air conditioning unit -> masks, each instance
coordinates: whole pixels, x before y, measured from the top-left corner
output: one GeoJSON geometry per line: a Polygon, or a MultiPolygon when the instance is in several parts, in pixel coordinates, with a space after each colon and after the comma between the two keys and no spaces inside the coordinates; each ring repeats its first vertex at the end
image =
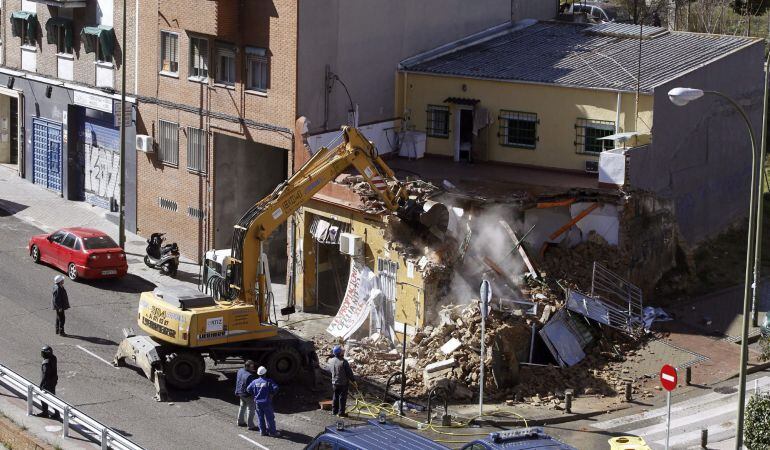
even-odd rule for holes
{"type": "Polygon", "coordinates": [[[363,255],[363,242],[362,237],[351,233],[341,233],[339,240],[340,253],[356,257],[363,255]]]}
{"type": "Polygon", "coordinates": [[[587,160],[586,162],[585,160],[585,172],[594,174],[598,174],[599,172],[599,163],[600,162],[596,161],[587,160]]]}
{"type": "Polygon", "coordinates": [[[154,143],[152,136],[138,134],[136,137],[136,150],[141,151],[147,153],[153,153],[154,149],[153,145],[154,143]]]}

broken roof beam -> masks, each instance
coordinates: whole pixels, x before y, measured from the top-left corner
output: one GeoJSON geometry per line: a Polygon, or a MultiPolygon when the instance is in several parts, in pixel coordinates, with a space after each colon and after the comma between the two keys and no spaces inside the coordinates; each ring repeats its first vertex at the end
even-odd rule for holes
{"type": "Polygon", "coordinates": [[[581,212],[571,220],[553,233],[549,237],[549,239],[554,240],[567,231],[585,217],[593,211],[599,207],[599,203],[595,203],[581,212]]]}
{"type": "Polygon", "coordinates": [[[513,242],[520,255],[524,261],[530,275],[535,279],[539,277],[539,275],[522,244],[523,244],[523,240],[529,232],[520,240],[517,237],[515,233],[512,229],[508,223],[503,220],[499,220],[499,223],[507,233],[509,237],[513,242]]]}

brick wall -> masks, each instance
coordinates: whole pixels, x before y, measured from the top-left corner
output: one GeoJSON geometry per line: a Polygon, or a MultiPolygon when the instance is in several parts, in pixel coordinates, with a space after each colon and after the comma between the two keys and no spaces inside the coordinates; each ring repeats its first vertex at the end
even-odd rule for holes
{"type": "MultiPolygon", "coordinates": [[[[50,78],[58,78],[56,45],[48,43],[45,25],[50,17],[63,16],[73,20],[73,82],[84,85],[95,86],[95,69],[96,53],[85,53],[80,33],[83,27],[97,25],[97,5],[95,1],[87,3],[87,7],[66,9],[37,4],[36,9],[39,24],[36,39],[37,59],[37,74],[50,78]]],[[[5,47],[4,49],[5,57],[4,67],[19,70],[21,66],[20,38],[11,36],[10,14],[21,9],[21,0],[7,0],[5,9],[0,12],[0,30],[5,47]]],[[[121,30],[122,4],[121,0],[115,0],[114,5],[114,27],[116,40],[114,54],[115,67],[114,82],[115,89],[119,89],[121,53],[124,47],[121,30]]],[[[129,7],[127,17],[128,50],[127,57],[127,92],[133,93],[134,29],[134,19],[133,8],[129,7]]]]}
{"type": "Polygon", "coordinates": [[[296,0],[277,0],[270,2],[244,2],[236,0],[209,1],[205,0],[152,0],[141,3],[140,64],[139,95],[159,100],[157,104],[145,101],[138,108],[137,133],[158,137],[158,120],[169,120],[179,124],[179,166],[171,167],[160,162],[156,154],[137,153],[137,212],[139,233],[144,236],[157,231],[167,232],[169,239],[178,242],[184,256],[198,258],[213,244],[214,216],[213,191],[214,177],[229,174],[216,174],[210,169],[206,175],[187,171],[187,143],[186,128],[190,126],[205,129],[208,142],[208,167],[213,169],[217,151],[213,144],[213,133],[221,133],[287,150],[291,148],[291,139],[288,133],[278,133],[217,116],[223,114],[277,127],[291,129],[295,118],[296,54],[296,0]],[[246,75],[244,46],[267,48],[270,59],[270,83],[266,94],[250,93],[243,88],[246,75]],[[217,40],[236,46],[236,82],[232,87],[215,84],[217,40]],[[209,81],[203,82],[190,80],[190,36],[209,38],[209,81]],[[178,33],[178,74],[174,76],[159,73],[160,31],[178,33]],[[161,197],[177,202],[178,210],[174,212],[161,208],[157,199],[161,197]],[[203,221],[187,216],[187,206],[204,209],[203,221]],[[214,117],[198,111],[210,111],[214,117]],[[148,30],[148,24],[155,26],[155,30],[148,30]]]}

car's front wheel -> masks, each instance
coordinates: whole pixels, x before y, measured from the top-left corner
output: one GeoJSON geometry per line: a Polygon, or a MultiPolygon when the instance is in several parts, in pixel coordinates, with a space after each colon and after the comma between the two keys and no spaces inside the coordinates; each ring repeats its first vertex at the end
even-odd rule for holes
{"type": "Polygon", "coordinates": [[[67,276],[73,281],[78,281],[79,277],[77,270],[77,269],[74,263],[70,263],[68,267],[67,276]]]}
{"type": "Polygon", "coordinates": [[[40,263],[40,253],[39,248],[35,245],[33,245],[30,253],[32,258],[35,263],[40,263]]]}

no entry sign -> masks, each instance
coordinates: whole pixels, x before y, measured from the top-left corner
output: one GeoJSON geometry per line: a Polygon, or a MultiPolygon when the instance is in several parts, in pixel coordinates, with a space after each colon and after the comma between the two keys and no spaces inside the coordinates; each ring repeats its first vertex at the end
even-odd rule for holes
{"type": "Polygon", "coordinates": [[[678,377],[677,374],[677,370],[672,366],[667,364],[662,367],[660,374],[660,381],[663,388],[670,392],[674,390],[677,386],[678,377]]]}

